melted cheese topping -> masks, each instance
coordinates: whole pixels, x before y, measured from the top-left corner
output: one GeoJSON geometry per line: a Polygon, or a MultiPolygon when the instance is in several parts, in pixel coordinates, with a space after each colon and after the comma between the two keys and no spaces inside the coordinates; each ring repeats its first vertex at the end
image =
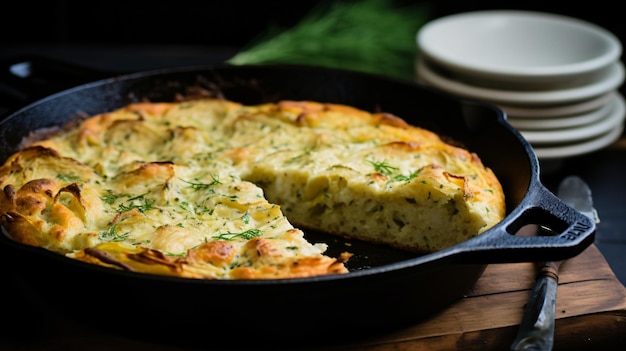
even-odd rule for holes
{"type": "Polygon", "coordinates": [[[247,106],[224,100],[211,99],[177,103],[139,103],[86,119],[75,128],[33,144],[10,157],[0,169],[0,181],[5,194],[0,200],[2,223],[15,240],[64,254],[75,259],[120,269],[193,278],[226,279],[282,278],[347,273],[344,263],[350,256],[349,252],[336,259],[324,255],[326,245],[309,243],[290,220],[299,225],[353,238],[377,242],[417,252],[429,252],[447,247],[485,231],[504,217],[504,195],[496,178],[473,153],[444,143],[436,134],[407,125],[402,119],[384,113],[372,114],[346,106],[305,101],[247,106]]]}

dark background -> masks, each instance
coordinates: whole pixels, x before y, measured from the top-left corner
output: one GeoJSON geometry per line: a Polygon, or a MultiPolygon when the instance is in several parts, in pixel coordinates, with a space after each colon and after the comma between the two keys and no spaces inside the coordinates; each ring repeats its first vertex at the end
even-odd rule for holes
{"type": "MultiPolygon", "coordinates": [[[[206,47],[241,47],[255,39],[271,25],[286,27],[293,25],[320,1],[310,0],[288,1],[247,1],[235,0],[213,1],[190,1],[186,0],[168,1],[88,1],[52,0],[48,1],[4,1],[0,8],[0,49],[26,44],[75,45],[176,45],[206,47]]],[[[529,1],[419,1],[393,0],[399,4],[426,4],[430,10],[430,17],[434,18],[457,12],[487,9],[522,9],[558,13],[583,19],[604,27],[623,39],[625,34],[624,23],[624,12],[620,10],[619,2],[599,1],[572,2],[552,1],[533,2],[529,1]]]]}
{"type": "MultiPolygon", "coordinates": [[[[0,6],[2,37],[2,44],[46,43],[63,44],[129,44],[133,45],[166,44],[212,46],[240,46],[250,41],[271,24],[286,26],[294,24],[319,1],[311,0],[285,1],[243,1],[239,0],[209,1],[195,1],[181,0],[164,2],[160,1],[89,1],[53,0],[47,1],[6,1],[0,6]]],[[[433,18],[457,12],[487,9],[523,9],[559,13],[584,19],[602,26],[623,38],[624,34],[624,12],[620,10],[619,2],[599,1],[574,2],[550,1],[535,2],[529,1],[418,1],[396,0],[400,4],[420,3],[429,5],[433,18]]]]}
{"type": "MultiPolygon", "coordinates": [[[[224,61],[264,36],[270,28],[287,29],[296,24],[316,6],[334,3],[328,0],[272,1],[244,1],[240,0],[206,1],[177,0],[168,2],[135,0],[119,1],[96,1],[53,0],[49,1],[4,1],[0,8],[0,60],[36,54],[115,73],[124,73],[176,66],[201,65],[224,61]]],[[[428,20],[460,12],[490,9],[515,9],[548,12],[575,17],[601,26],[613,33],[624,43],[626,36],[624,13],[615,1],[562,2],[558,1],[462,1],[442,0],[438,1],[388,0],[389,4],[421,6],[428,9],[428,20]]],[[[0,94],[4,82],[0,74],[0,94]]],[[[620,92],[626,95],[626,90],[622,85],[620,92]]],[[[2,96],[0,96],[0,114],[2,110],[2,96]]]]}

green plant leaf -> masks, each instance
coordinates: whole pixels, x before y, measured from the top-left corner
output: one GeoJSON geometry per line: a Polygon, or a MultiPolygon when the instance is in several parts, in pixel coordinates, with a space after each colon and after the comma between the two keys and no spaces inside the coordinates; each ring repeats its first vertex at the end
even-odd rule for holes
{"type": "Polygon", "coordinates": [[[281,63],[311,65],[354,70],[412,80],[415,76],[414,65],[417,52],[416,35],[419,29],[427,20],[429,11],[426,4],[399,5],[390,0],[367,0],[365,1],[336,1],[322,2],[315,7],[299,22],[292,27],[283,30],[273,27],[268,29],[266,34],[245,47],[227,62],[235,65],[254,64],[276,64],[281,63]]]}

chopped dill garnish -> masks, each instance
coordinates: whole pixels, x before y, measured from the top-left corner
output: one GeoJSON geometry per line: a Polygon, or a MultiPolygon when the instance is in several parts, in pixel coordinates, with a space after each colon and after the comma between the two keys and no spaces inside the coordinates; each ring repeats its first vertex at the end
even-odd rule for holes
{"type": "Polygon", "coordinates": [[[101,231],[99,234],[99,238],[103,241],[110,242],[118,242],[123,241],[127,239],[129,235],[128,233],[122,234],[117,234],[118,224],[114,224],[109,229],[105,231],[101,231]]]}
{"type": "Polygon", "coordinates": [[[398,170],[398,167],[396,167],[392,166],[385,161],[366,161],[369,163],[374,166],[375,171],[381,174],[386,175],[391,175],[394,171],[398,170]]]}
{"type": "Polygon", "coordinates": [[[249,224],[250,220],[250,216],[248,212],[247,211],[243,214],[242,219],[245,224],[249,224]]]}
{"type": "Polygon", "coordinates": [[[134,209],[138,209],[142,213],[148,210],[152,209],[154,201],[149,199],[144,196],[147,194],[142,194],[129,199],[124,203],[120,204],[118,208],[118,212],[124,212],[129,211],[134,209]]]}
{"type": "Polygon", "coordinates": [[[400,174],[393,177],[394,180],[399,181],[405,181],[407,182],[417,177],[418,173],[417,171],[415,172],[411,172],[408,176],[406,175],[400,174]]]}
{"type": "Polygon", "coordinates": [[[115,193],[112,190],[108,189],[106,193],[107,194],[105,194],[101,196],[101,200],[107,204],[111,205],[112,204],[118,199],[121,197],[125,197],[129,195],[125,194],[121,194],[115,193]]]}
{"type": "Polygon", "coordinates": [[[238,233],[228,232],[219,234],[211,237],[214,239],[223,240],[224,240],[231,241],[229,240],[234,240],[239,238],[243,239],[248,240],[252,239],[261,235],[261,230],[259,229],[251,229],[238,233]]]}
{"type": "Polygon", "coordinates": [[[62,181],[69,182],[73,182],[77,181],[81,179],[81,177],[77,175],[67,174],[58,174],[57,173],[56,178],[62,181]]]}
{"type": "Polygon", "coordinates": [[[211,174],[212,182],[208,183],[201,183],[193,182],[182,179],[180,180],[186,183],[191,185],[191,187],[195,190],[199,190],[208,188],[212,187],[216,185],[222,184],[216,176],[212,175],[211,174]]]}

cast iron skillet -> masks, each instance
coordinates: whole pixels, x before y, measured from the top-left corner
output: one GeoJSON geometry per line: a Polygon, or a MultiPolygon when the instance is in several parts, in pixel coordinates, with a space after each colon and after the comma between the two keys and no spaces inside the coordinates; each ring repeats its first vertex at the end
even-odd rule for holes
{"type": "MultiPolygon", "coordinates": [[[[3,265],[22,279],[35,294],[68,315],[110,330],[155,340],[214,345],[235,336],[226,346],[240,345],[249,339],[254,345],[293,346],[296,341],[307,340],[306,344],[382,331],[416,322],[444,308],[468,292],[489,263],[562,260],[577,255],[594,241],[595,223],[558,199],[540,183],[538,161],[529,144],[507,123],[505,113],[489,104],[461,99],[409,82],[348,71],[302,66],[226,66],[176,68],[122,75],[77,86],[40,99],[14,112],[0,122],[0,159],[4,160],[28,133],[39,128],[60,125],[79,114],[90,115],[114,109],[138,100],[171,101],[178,95],[200,90],[247,104],[252,104],[282,99],[309,100],[347,104],[370,111],[385,111],[402,117],[410,123],[428,128],[476,152],[487,166],[491,167],[502,182],[507,198],[507,216],[502,222],[478,237],[430,255],[419,256],[379,246],[350,241],[350,251],[356,254],[348,264],[351,273],[345,275],[283,280],[241,281],[209,281],[166,277],[119,271],[75,261],[43,249],[21,245],[0,234],[3,265]],[[525,237],[513,235],[522,227],[529,224],[545,225],[560,234],[547,237],[525,237]]],[[[308,232],[309,240],[327,242],[330,247],[328,254],[334,256],[347,248],[345,240],[320,233],[308,232]]]]}

